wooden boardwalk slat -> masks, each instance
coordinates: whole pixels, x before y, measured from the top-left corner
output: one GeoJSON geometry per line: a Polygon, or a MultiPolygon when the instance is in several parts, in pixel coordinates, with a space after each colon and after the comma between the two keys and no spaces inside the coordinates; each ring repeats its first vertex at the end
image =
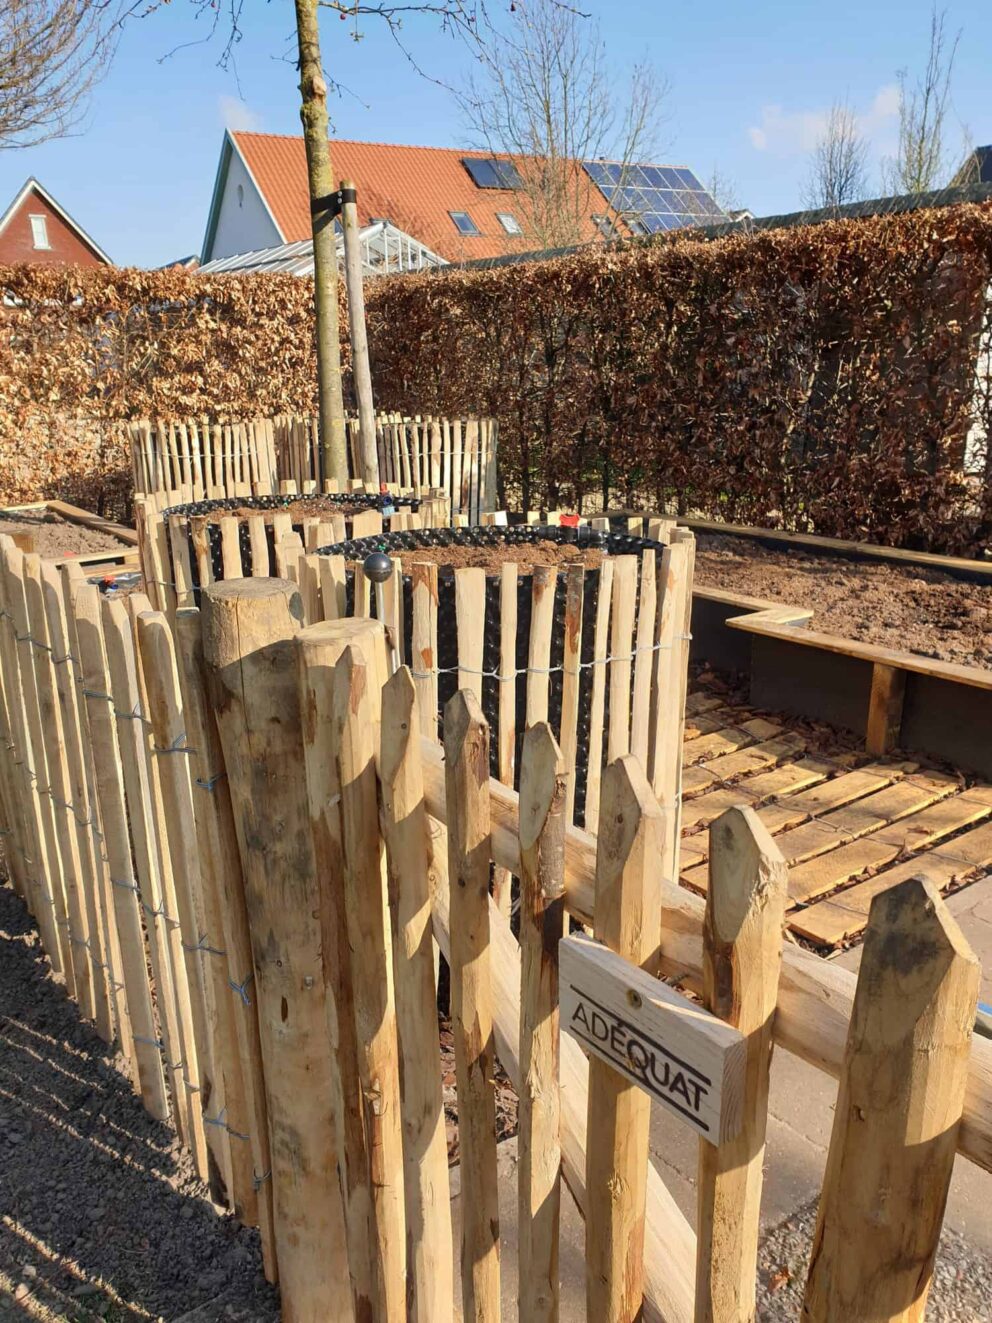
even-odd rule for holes
{"type": "Polygon", "coordinates": [[[789,895],[791,929],[823,945],[835,945],[865,928],[872,897],[922,870],[942,888],[992,863],[992,820],[992,785],[962,788],[958,779],[895,756],[857,765],[864,753],[805,754],[810,737],[759,717],[729,699],[701,691],[687,697],[684,755],[682,826],[679,867],[681,882],[705,894],[708,884],[708,835],[703,829],[729,808],[739,804],[754,808],[790,866],[789,895]]]}
{"type": "Polygon", "coordinates": [[[918,774],[900,780],[879,791],[777,836],[776,843],[791,868],[858,837],[865,836],[954,793],[959,784],[952,778],[941,774],[925,775],[918,774]]]}
{"type": "Polygon", "coordinates": [[[734,751],[761,740],[766,740],[781,733],[781,726],[760,718],[755,718],[734,726],[726,726],[719,730],[684,742],[683,749],[683,762],[687,766],[734,751]]]}
{"type": "Polygon", "coordinates": [[[750,777],[731,786],[715,788],[706,764],[686,770],[685,783],[693,782],[692,793],[684,789],[683,798],[694,804],[697,800],[709,802],[710,797],[728,793],[737,797],[731,803],[764,801],[776,796],[792,794],[827,779],[832,774],[844,770],[842,765],[833,759],[811,756],[750,777]]]}
{"type": "Polygon", "coordinates": [[[875,895],[919,873],[924,873],[942,888],[992,863],[992,823],[987,823],[951,840],[871,877],[789,916],[790,926],[798,933],[823,945],[835,945],[861,932],[867,923],[870,904],[875,895]]]}
{"type": "Polygon", "coordinates": [[[807,743],[804,738],[791,732],[785,732],[780,735],[706,761],[695,769],[700,775],[694,779],[694,786],[705,789],[704,776],[709,778],[708,784],[714,785],[734,779],[746,777],[803,753],[807,743]]]}
{"type": "MultiPolygon", "coordinates": [[[[786,852],[789,831],[813,816],[824,815],[830,819],[830,811],[860,800],[899,781],[918,766],[914,763],[895,762],[872,764],[821,783],[767,807],[760,814],[763,824],[776,840],[789,862],[793,861],[786,852]]],[[[702,836],[691,839],[692,849],[686,856],[681,871],[682,880],[701,891],[706,890],[708,842],[702,836]]],[[[817,840],[830,837],[837,846],[852,838],[854,831],[845,838],[842,827],[835,831],[821,825],[817,829],[817,840]]],[[[814,848],[811,839],[807,848],[814,848]]]]}
{"type": "Polygon", "coordinates": [[[801,865],[791,872],[789,892],[792,904],[815,898],[861,874],[869,867],[879,868],[894,861],[907,852],[917,853],[954,832],[988,817],[992,810],[992,795],[985,787],[985,793],[972,796],[966,792],[943,800],[881,829],[801,865]]]}
{"type": "Polygon", "coordinates": [[[700,714],[723,706],[727,702],[724,698],[701,691],[697,691],[687,696],[685,710],[687,716],[700,714]]]}

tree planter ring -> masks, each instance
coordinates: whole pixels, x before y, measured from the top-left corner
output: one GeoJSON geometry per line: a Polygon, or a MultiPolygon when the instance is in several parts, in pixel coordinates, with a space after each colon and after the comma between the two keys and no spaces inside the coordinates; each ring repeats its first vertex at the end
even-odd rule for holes
{"type": "MultiPolygon", "coordinates": [[[[484,713],[492,728],[491,757],[493,774],[507,780],[506,766],[499,767],[501,690],[508,684],[513,685],[514,767],[518,766],[523,733],[543,704],[545,680],[547,719],[565,749],[570,736],[562,728],[564,707],[574,708],[575,821],[583,822],[590,756],[604,763],[611,740],[626,752],[633,740],[635,672],[643,694],[649,681],[653,697],[638,715],[652,729],[656,716],[659,648],[655,634],[660,612],[655,609],[665,582],[666,544],[622,532],[603,532],[585,527],[520,525],[514,526],[410,530],[349,540],[320,548],[318,555],[343,558],[347,615],[384,612],[390,625],[389,608],[360,573],[357,604],[355,570],[373,551],[405,556],[398,627],[400,656],[417,678],[436,677],[438,711],[459,687],[459,678],[477,682],[484,713]],[[506,548],[505,562],[513,564],[513,550],[539,541],[601,550],[605,563],[582,569],[578,603],[569,601],[567,564],[519,570],[515,597],[506,604],[515,614],[513,656],[505,655],[504,602],[500,572],[488,560],[482,598],[456,592],[461,567],[437,566],[436,626],[419,621],[418,638],[430,627],[437,637],[426,658],[414,655],[414,616],[425,609],[426,597],[414,596],[414,577],[408,568],[418,549],[478,547],[482,551],[506,548]],[[571,652],[573,676],[577,670],[577,698],[566,701],[566,636],[574,624],[576,604],[582,610],[576,649],[571,652]],[[627,605],[619,607],[613,584],[619,557],[628,558],[623,567],[627,605]],[[609,582],[608,615],[597,623],[604,582],[609,582]],[[551,574],[554,578],[551,610],[539,603],[551,574]],[[467,658],[481,656],[481,666],[467,667],[467,658]],[[650,566],[650,589],[645,583],[645,566],[650,566]],[[533,677],[541,697],[530,692],[533,677]]],[[[649,773],[654,745],[642,728],[637,734],[649,773]]]]}

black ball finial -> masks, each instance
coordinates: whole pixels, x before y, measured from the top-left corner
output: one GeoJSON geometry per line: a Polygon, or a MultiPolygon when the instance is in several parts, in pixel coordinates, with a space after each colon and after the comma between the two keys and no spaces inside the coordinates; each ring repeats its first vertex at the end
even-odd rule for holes
{"type": "Polygon", "coordinates": [[[368,555],[363,564],[364,576],[375,583],[382,583],[389,579],[392,573],[393,563],[389,556],[384,551],[375,551],[368,555]]]}

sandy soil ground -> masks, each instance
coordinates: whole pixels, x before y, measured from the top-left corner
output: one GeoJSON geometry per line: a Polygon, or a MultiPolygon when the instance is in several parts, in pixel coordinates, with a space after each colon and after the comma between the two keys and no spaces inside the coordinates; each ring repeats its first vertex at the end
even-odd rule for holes
{"type": "Polygon", "coordinates": [[[992,586],[966,583],[934,570],[919,571],[881,562],[857,562],[840,557],[765,548],[747,539],[705,534],[697,538],[695,584],[814,609],[811,628],[943,660],[992,668],[992,586]]]}

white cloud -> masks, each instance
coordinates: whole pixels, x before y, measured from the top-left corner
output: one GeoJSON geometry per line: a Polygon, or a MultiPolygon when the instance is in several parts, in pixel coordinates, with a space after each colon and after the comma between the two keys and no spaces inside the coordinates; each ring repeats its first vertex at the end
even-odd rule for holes
{"type": "Polygon", "coordinates": [[[231,131],[254,131],[261,127],[261,118],[238,98],[230,95],[220,95],[218,99],[218,108],[222,124],[231,131]]]}
{"type": "MultiPolygon", "coordinates": [[[[749,141],[756,150],[782,157],[788,157],[807,153],[815,147],[826,127],[830,111],[828,107],[787,112],[780,104],[769,104],[762,108],[759,124],[748,126],[749,141]]],[[[890,83],[879,89],[866,110],[857,112],[858,127],[877,151],[888,144],[899,109],[899,88],[890,83]]]]}

